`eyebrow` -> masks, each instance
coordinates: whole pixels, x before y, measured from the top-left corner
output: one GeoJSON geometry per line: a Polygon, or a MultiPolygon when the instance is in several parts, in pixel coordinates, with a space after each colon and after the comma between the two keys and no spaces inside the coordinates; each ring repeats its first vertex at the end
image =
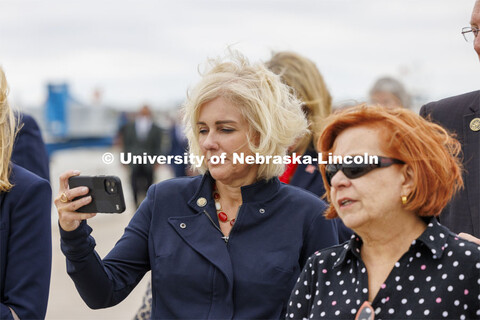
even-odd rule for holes
{"type": "MultiPolygon", "coordinates": [[[[228,124],[237,123],[236,121],[232,120],[219,120],[221,121],[216,121],[215,124],[217,125],[224,124],[228,124]]],[[[206,123],[202,121],[199,121],[195,124],[200,125],[206,125],[206,123]]]]}

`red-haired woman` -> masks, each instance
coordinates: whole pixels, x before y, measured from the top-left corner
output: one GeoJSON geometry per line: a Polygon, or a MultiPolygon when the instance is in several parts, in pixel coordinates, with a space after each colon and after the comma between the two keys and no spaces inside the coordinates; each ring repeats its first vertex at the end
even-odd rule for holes
{"type": "Polygon", "coordinates": [[[358,106],[331,116],[319,140],[318,149],[325,155],[331,153],[342,157],[360,155],[378,156],[378,164],[328,164],[321,167],[330,206],[326,213],[328,218],[340,217],[347,226],[355,231],[356,237],[346,244],[319,251],[309,259],[292,293],[287,312],[287,318],[369,319],[378,318],[476,319],[480,317],[480,303],[479,298],[480,246],[459,237],[437,222],[435,218],[453,195],[462,186],[461,171],[458,158],[459,143],[438,125],[430,123],[410,111],[401,108],[389,110],[379,107],[358,106]]]}

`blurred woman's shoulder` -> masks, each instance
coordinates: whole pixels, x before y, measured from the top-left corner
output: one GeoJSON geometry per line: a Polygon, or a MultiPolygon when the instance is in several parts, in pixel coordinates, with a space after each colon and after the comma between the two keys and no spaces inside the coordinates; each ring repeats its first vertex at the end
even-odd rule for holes
{"type": "Polygon", "coordinates": [[[34,186],[39,186],[46,187],[50,188],[50,183],[46,180],[42,178],[28,170],[18,165],[11,163],[10,181],[13,185],[13,189],[9,192],[14,193],[21,192],[34,186]]]}

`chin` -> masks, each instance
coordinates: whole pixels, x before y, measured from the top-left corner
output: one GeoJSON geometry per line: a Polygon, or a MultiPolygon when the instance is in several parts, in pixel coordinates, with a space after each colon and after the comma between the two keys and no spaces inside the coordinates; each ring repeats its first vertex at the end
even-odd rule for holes
{"type": "Polygon", "coordinates": [[[353,214],[345,214],[343,215],[339,215],[340,219],[341,219],[345,226],[353,230],[354,229],[360,225],[361,221],[358,217],[353,214]]]}
{"type": "Polygon", "coordinates": [[[213,179],[217,180],[221,180],[226,178],[230,175],[228,171],[224,168],[220,168],[219,166],[209,167],[210,176],[211,175],[213,179]]]}

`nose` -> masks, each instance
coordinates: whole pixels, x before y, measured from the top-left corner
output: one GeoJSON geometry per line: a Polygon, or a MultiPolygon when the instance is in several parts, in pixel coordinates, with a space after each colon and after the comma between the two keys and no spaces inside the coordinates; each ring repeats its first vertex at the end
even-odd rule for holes
{"type": "Polygon", "coordinates": [[[201,143],[203,149],[208,150],[214,150],[218,149],[218,143],[214,132],[211,131],[202,138],[204,138],[202,142],[201,143]]]}
{"type": "Polygon", "coordinates": [[[340,169],[331,179],[331,186],[335,188],[335,189],[339,189],[350,186],[351,184],[351,180],[347,177],[346,177],[344,173],[340,169]]]}

